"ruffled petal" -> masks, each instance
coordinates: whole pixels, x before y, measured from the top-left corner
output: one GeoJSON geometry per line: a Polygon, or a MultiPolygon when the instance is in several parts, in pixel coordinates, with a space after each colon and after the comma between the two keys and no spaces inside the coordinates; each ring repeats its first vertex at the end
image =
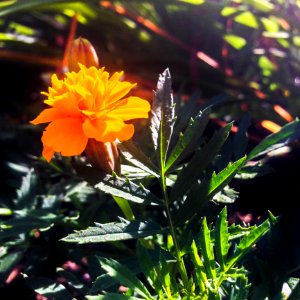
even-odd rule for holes
{"type": "Polygon", "coordinates": [[[107,117],[114,118],[124,120],[122,121],[140,118],[148,118],[148,112],[150,111],[151,107],[149,102],[145,100],[138,97],[129,97],[120,101],[119,102],[116,107],[107,113],[107,117]]]}
{"type": "Polygon", "coordinates": [[[52,104],[54,108],[55,108],[63,113],[68,116],[73,116],[73,117],[81,115],[80,114],[80,110],[78,106],[80,99],[70,92],[69,92],[62,95],[52,104]]]}
{"type": "Polygon", "coordinates": [[[55,108],[47,108],[49,109],[44,109],[35,119],[30,122],[32,124],[36,125],[42,123],[47,123],[58,119],[65,118],[66,116],[63,112],[55,108]]]}
{"type": "Polygon", "coordinates": [[[130,139],[134,133],[134,126],[131,124],[125,124],[122,120],[114,119],[99,119],[91,120],[87,118],[83,125],[83,130],[85,134],[89,138],[93,138],[101,142],[112,142],[118,139],[121,141],[130,139]]]}
{"type": "Polygon", "coordinates": [[[56,120],[50,123],[45,130],[42,137],[42,141],[45,147],[52,148],[56,152],[61,152],[61,154],[67,156],[80,155],[84,150],[86,146],[88,139],[85,135],[82,129],[82,120],[78,118],[66,118],[56,120]]]}

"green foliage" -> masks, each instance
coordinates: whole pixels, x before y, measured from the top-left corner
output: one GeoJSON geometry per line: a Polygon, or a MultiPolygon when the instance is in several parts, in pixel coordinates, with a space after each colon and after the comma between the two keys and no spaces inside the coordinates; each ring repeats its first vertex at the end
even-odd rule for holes
{"type": "Polygon", "coordinates": [[[80,244],[87,243],[95,243],[115,241],[140,238],[143,237],[151,236],[160,232],[160,229],[158,225],[152,222],[147,221],[143,222],[122,220],[122,223],[112,223],[102,224],[96,223],[94,227],[89,227],[88,229],[80,231],[73,233],[62,239],[63,241],[68,242],[75,242],[80,244]]]}
{"type": "Polygon", "coordinates": [[[58,156],[49,164],[37,159],[30,160],[28,168],[22,165],[26,172],[13,173],[19,181],[13,183],[14,188],[19,187],[12,197],[1,197],[0,218],[0,280],[5,288],[16,274],[26,288],[52,299],[226,299],[234,300],[255,299],[299,299],[300,282],[289,270],[278,278],[274,275],[275,293],[271,288],[273,273],[261,260],[262,236],[276,228],[277,219],[272,216],[256,225],[234,224],[224,205],[235,202],[238,194],[235,190],[235,183],[269,173],[266,154],[299,139],[299,119],[289,123],[275,111],[274,104],[278,104],[288,110],[293,117],[299,115],[300,109],[296,74],[300,72],[298,18],[296,1],[204,1],[200,0],[132,1],[53,1],[30,0],[26,1],[6,1],[0,4],[1,49],[7,51],[11,58],[23,59],[25,63],[59,68],[64,46],[57,44],[69,31],[70,17],[78,14],[78,34],[95,38],[95,46],[99,51],[101,64],[107,64],[112,69],[124,67],[129,78],[131,71],[145,79],[145,85],[149,87],[156,77],[157,66],[170,65],[175,89],[183,82],[187,83],[177,95],[173,97],[171,77],[168,68],[160,75],[152,104],[151,120],[132,141],[122,142],[119,146],[122,158],[122,175],[111,174],[100,179],[98,171],[90,167],[84,157],[65,159],[58,156]],[[261,120],[273,120],[283,128],[258,142],[256,136],[247,136],[252,124],[259,125],[261,120]],[[230,122],[214,130],[217,124],[210,120],[211,115],[230,122]],[[36,61],[27,57],[28,52],[41,55],[36,61]],[[253,114],[240,118],[246,107],[253,114]],[[241,119],[234,125],[233,119],[241,119]],[[19,57],[15,52],[26,55],[19,57]],[[197,90],[191,97],[191,90],[197,90]]]}

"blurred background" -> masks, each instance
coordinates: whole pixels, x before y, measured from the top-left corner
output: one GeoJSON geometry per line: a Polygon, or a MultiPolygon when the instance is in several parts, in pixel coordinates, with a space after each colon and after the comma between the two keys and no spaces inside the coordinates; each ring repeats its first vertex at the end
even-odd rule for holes
{"type": "MultiPolygon", "coordinates": [[[[168,67],[172,76],[174,93],[179,96],[182,102],[195,101],[195,109],[213,104],[211,129],[215,129],[234,119],[236,127],[247,113],[251,121],[249,128],[249,146],[256,144],[266,135],[278,131],[281,127],[299,116],[300,110],[300,0],[190,0],[108,1],[18,0],[20,1],[0,1],[0,104],[0,156],[1,186],[0,199],[3,206],[8,206],[20,185],[22,176],[27,172],[34,156],[39,156],[41,152],[40,138],[42,129],[28,124],[43,109],[43,96],[39,93],[47,89],[51,74],[64,72],[66,67],[65,54],[69,44],[75,38],[81,36],[91,41],[97,51],[101,64],[110,72],[124,70],[126,80],[139,83],[135,93],[151,101],[159,73],[168,67]]],[[[294,142],[289,151],[275,157],[268,158],[274,173],[235,185],[241,196],[231,207],[232,212],[258,217],[270,210],[275,214],[284,215],[277,243],[286,247],[274,255],[274,260],[281,256],[281,251],[288,252],[278,268],[298,270],[300,264],[299,251],[299,217],[300,199],[299,172],[300,160],[298,143],[294,142]]]]}

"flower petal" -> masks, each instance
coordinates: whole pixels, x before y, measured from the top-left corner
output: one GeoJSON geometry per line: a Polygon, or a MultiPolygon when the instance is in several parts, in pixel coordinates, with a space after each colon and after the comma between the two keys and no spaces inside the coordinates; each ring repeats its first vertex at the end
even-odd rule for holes
{"type": "Polygon", "coordinates": [[[49,162],[50,162],[55,152],[52,147],[48,147],[47,145],[44,145],[42,154],[45,159],[49,162]]]}
{"type": "Polygon", "coordinates": [[[42,141],[45,147],[50,147],[56,152],[61,152],[62,155],[69,156],[77,155],[81,154],[84,150],[86,146],[88,139],[85,135],[82,129],[82,120],[78,118],[66,118],[60,119],[54,121],[49,124],[44,132],[42,137],[42,141]]]}
{"type": "Polygon", "coordinates": [[[107,117],[113,118],[117,118],[123,120],[123,121],[128,120],[140,118],[148,118],[148,112],[150,111],[151,107],[149,102],[145,100],[138,97],[129,97],[127,98],[122,100],[118,103],[116,108],[112,110],[107,113],[107,117]]]}
{"type": "Polygon", "coordinates": [[[118,119],[114,119],[104,118],[99,119],[91,120],[87,118],[83,125],[83,130],[85,134],[88,138],[93,138],[98,141],[105,142],[112,142],[118,139],[121,141],[130,139],[134,133],[134,126],[131,124],[125,124],[122,120],[118,119]]]}
{"type": "Polygon", "coordinates": [[[66,116],[63,112],[55,108],[47,108],[49,109],[44,109],[35,119],[30,122],[32,124],[36,125],[42,123],[47,123],[57,119],[65,118],[66,116]]]}

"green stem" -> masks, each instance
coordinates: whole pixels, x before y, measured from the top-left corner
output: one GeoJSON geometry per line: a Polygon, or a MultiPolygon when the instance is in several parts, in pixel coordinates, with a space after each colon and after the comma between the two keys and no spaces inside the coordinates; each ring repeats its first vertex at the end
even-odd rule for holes
{"type": "Polygon", "coordinates": [[[181,256],[181,253],[177,239],[175,231],[175,226],[174,226],[170,210],[169,204],[169,200],[167,192],[166,179],[165,174],[162,169],[161,176],[161,184],[163,192],[166,211],[167,216],[171,231],[171,233],[174,244],[176,255],[177,260],[180,274],[183,281],[184,287],[188,288],[189,279],[188,278],[187,273],[184,262],[181,256]]]}

